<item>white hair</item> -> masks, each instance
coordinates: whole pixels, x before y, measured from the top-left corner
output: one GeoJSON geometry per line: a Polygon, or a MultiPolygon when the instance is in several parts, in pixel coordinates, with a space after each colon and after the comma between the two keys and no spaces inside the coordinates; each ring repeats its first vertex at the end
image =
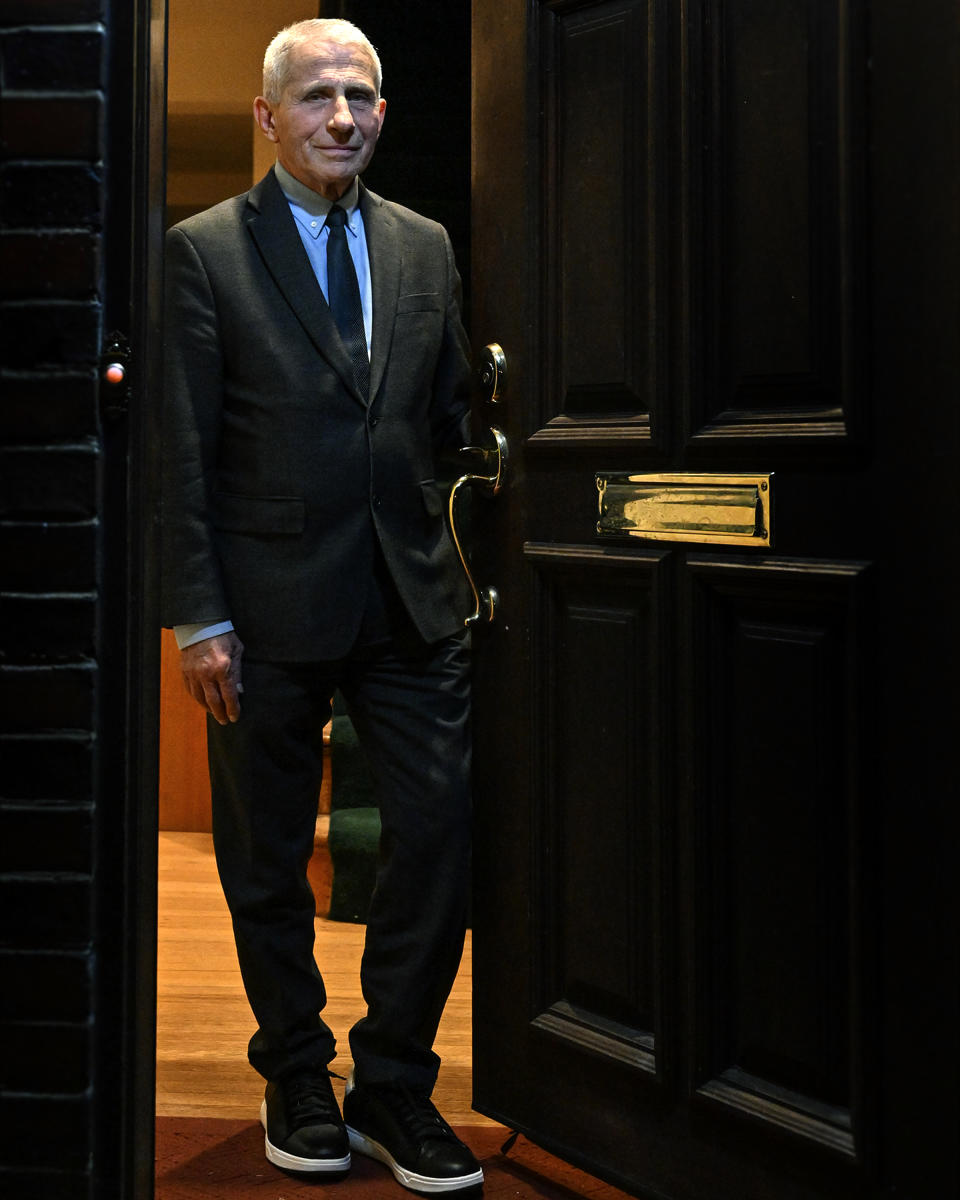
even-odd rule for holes
{"type": "Polygon", "coordinates": [[[357,44],[364,48],[371,60],[376,91],[379,97],[382,81],[382,70],[380,60],[376,50],[364,33],[355,25],[347,20],[335,18],[313,18],[299,21],[284,28],[273,38],[266,50],[263,65],[263,96],[271,104],[279,103],[289,77],[289,56],[293,48],[305,40],[324,37],[341,44],[357,44]]]}

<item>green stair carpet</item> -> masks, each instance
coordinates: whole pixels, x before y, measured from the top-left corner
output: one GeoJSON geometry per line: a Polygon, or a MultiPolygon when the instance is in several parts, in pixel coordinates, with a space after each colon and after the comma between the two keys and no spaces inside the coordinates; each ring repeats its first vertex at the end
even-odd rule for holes
{"type": "Polygon", "coordinates": [[[331,784],[331,815],[329,831],[329,848],[333,865],[333,876],[330,912],[330,919],[355,923],[365,923],[375,882],[380,838],[380,816],[373,799],[373,783],[355,730],[339,696],[334,707],[330,744],[331,784]]]}

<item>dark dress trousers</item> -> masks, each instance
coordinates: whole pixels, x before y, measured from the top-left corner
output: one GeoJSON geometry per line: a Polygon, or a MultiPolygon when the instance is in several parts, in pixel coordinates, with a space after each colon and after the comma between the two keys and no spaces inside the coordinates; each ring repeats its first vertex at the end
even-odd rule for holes
{"type": "Polygon", "coordinates": [[[343,692],[375,773],[382,824],[381,861],[368,923],[361,977],[368,1012],[349,1039],[359,1079],[369,1083],[399,1079],[429,1092],[438,1070],[431,1043],[462,952],[469,873],[469,701],[465,582],[446,527],[436,464],[441,453],[464,444],[469,406],[469,371],[452,250],[442,227],[362,188],[360,200],[371,270],[373,318],[369,397],[357,392],[350,361],[300,240],[289,206],[272,171],[249,192],[186,220],[167,234],[163,530],[163,621],[169,625],[231,619],[244,646],[241,719],[228,727],[207,721],[218,868],[232,915],[244,985],[259,1027],[250,1042],[250,1062],[268,1078],[334,1057],[334,1037],[319,1015],[326,1001],[322,979],[313,960],[313,902],[305,872],[312,848],[322,761],[322,731],[335,687],[343,692]]]}

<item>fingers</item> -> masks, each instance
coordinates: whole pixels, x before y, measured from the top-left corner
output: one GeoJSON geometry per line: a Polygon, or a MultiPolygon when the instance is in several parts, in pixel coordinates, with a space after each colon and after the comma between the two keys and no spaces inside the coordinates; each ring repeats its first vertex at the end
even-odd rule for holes
{"type": "Polygon", "coordinates": [[[230,689],[228,681],[206,680],[202,684],[200,702],[213,716],[219,724],[224,725],[231,721],[236,721],[239,714],[234,691],[231,716],[230,689]]]}
{"type": "Polygon", "coordinates": [[[242,690],[241,671],[242,644],[234,633],[226,633],[197,643],[184,649],[181,655],[181,666],[185,687],[192,697],[222,725],[237,722],[241,712],[239,694],[242,690]]]}
{"type": "Polygon", "coordinates": [[[220,681],[217,688],[208,687],[205,692],[209,709],[220,724],[233,723],[238,720],[240,713],[240,706],[237,682],[233,678],[231,674],[224,679],[220,681]]]}

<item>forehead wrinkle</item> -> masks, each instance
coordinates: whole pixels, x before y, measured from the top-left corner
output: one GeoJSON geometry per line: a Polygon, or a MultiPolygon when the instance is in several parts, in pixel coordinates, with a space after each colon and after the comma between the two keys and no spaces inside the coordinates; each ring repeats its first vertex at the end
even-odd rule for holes
{"type": "Polygon", "coordinates": [[[373,61],[362,45],[354,43],[337,43],[324,40],[319,42],[305,42],[298,45],[292,67],[290,83],[299,87],[308,82],[337,82],[341,78],[349,78],[352,82],[363,81],[376,94],[375,74],[373,61]]]}

